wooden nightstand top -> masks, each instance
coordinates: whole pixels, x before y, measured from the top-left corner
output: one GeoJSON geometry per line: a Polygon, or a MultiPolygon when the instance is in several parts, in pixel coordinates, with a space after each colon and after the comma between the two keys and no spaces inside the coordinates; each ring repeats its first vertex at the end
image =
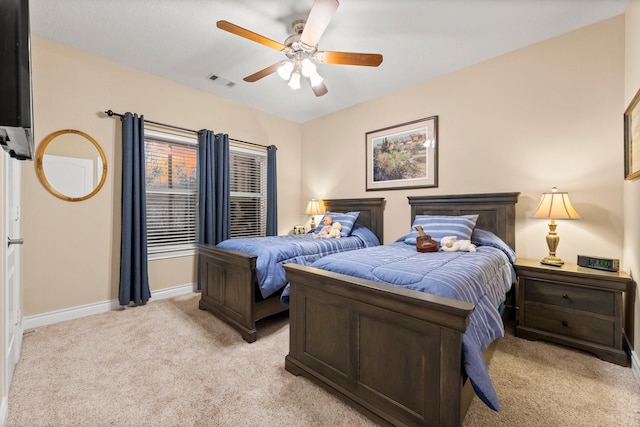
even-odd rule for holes
{"type": "Polygon", "coordinates": [[[578,277],[596,277],[612,281],[627,282],[633,280],[625,271],[611,272],[578,266],[576,263],[565,262],[564,266],[558,267],[541,264],[539,259],[518,258],[515,263],[515,267],[519,274],[526,271],[536,272],[543,272],[551,274],[555,273],[578,277]]]}

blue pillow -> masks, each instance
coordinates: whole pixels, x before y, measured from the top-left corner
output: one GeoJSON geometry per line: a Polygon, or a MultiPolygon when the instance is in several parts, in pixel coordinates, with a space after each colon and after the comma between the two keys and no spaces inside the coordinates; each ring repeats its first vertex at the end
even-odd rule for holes
{"type": "Polygon", "coordinates": [[[403,241],[407,244],[416,245],[416,239],[419,234],[414,227],[418,225],[422,226],[424,233],[430,236],[434,241],[440,242],[441,238],[448,236],[455,236],[459,240],[470,240],[474,228],[479,215],[461,215],[457,216],[431,215],[416,215],[410,232],[403,241]]]}
{"type": "Polygon", "coordinates": [[[310,231],[317,233],[321,231],[324,226],[323,222],[322,222],[325,216],[331,216],[333,220],[332,223],[339,222],[341,225],[341,237],[347,237],[351,235],[351,232],[359,216],[359,212],[338,213],[336,212],[327,211],[322,217],[318,226],[310,231]]]}
{"type": "Polygon", "coordinates": [[[473,231],[471,238],[471,242],[477,246],[488,246],[496,248],[502,250],[507,256],[512,263],[514,263],[516,259],[516,255],[512,248],[511,248],[502,240],[498,236],[491,232],[483,229],[475,228],[473,231]]]}

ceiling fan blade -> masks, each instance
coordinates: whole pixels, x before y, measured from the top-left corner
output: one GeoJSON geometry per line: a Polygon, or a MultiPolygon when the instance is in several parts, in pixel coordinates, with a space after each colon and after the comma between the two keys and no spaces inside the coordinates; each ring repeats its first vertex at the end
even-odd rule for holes
{"type": "Polygon", "coordinates": [[[378,66],[382,63],[383,59],[382,55],[377,54],[342,52],[326,51],[319,51],[314,54],[314,58],[317,62],[329,64],[342,64],[347,65],[370,66],[378,66]]]}
{"type": "Polygon", "coordinates": [[[245,38],[258,43],[279,51],[288,51],[291,49],[283,44],[241,27],[224,20],[221,20],[216,23],[217,27],[223,30],[227,31],[231,33],[245,38]]]}
{"type": "Polygon", "coordinates": [[[324,95],[329,92],[324,83],[325,82],[321,82],[315,86],[311,84],[311,82],[310,78],[306,77],[306,80],[309,85],[312,89],[317,98],[324,95]]]}
{"type": "Polygon", "coordinates": [[[255,73],[244,78],[243,80],[247,82],[254,82],[267,76],[277,71],[280,66],[286,61],[283,60],[261,70],[255,73]]]}
{"type": "Polygon", "coordinates": [[[304,45],[310,48],[315,47],[328,25],[340,4],[337,0],[315,0],[305,24],[303,31],[300,38],[300,42],[304,45]]]}

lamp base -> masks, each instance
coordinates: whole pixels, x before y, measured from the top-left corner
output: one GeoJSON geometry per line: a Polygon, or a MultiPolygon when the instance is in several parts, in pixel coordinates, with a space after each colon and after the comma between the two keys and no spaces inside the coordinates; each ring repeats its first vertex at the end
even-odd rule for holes
{"type": "Polygon", "coordinates": [[[564,261],[561,259],[557,257],[553,256],[547,256],[540,261],[541,264],[553,266],[560,267],[564,265],[564,261]]]}

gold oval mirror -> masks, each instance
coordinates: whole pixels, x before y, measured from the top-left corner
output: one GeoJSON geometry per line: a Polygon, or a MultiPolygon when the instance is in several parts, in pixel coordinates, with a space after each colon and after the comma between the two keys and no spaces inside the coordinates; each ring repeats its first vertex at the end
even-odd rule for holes
{"type": "Polygon", "coordinates": [[[38,177],[46,188],[57,197],[69,201],[81,201],[90,198],[100,190],[106,180],[107,166],[105,155],[99,144],[91,137],[82,131],[68,129],[55,132],[46,137],[38,148],[36,155],[36,165],[38,177]]]}

